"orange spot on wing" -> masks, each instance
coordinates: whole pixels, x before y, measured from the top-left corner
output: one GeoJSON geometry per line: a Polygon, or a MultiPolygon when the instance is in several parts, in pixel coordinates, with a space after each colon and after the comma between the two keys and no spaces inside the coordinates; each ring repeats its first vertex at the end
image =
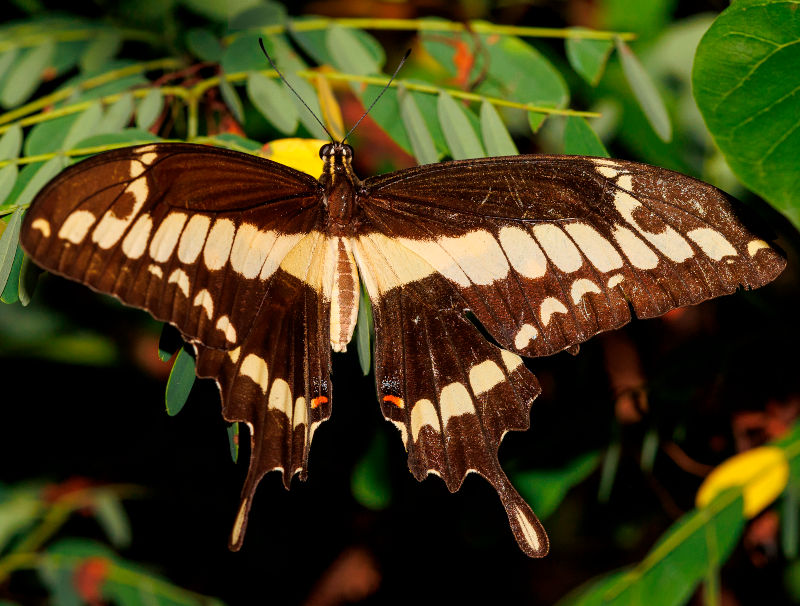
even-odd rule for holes
{"type": "Polygon", "coordinates": [[[311,401],[311,407],[312,409],[316,408],[322,404],[327,403],[329,399],[325,396],[319,396],[314,398],[311,401]]]}
{"type": "Polygon", "coordinates": [[[395,396],[391,395],[387,395],[383,397],[383,401],[389,402],[393,404],[402,410],[404,407],[404,403],[402,398],[395,396]]]}

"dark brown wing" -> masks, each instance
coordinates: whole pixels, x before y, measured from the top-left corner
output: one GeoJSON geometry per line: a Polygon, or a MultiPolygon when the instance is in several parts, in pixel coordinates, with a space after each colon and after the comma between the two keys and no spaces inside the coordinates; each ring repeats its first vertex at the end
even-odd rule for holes
{"type": "Polygon", "coordinates": [[[112,294],[126,304],[146,309],[158,319],[174,324],[188,340],[197,340],[207,346],[231,349],[245,336],[258,312],[270,279],[289,250],[317,223],[320,184],[309,176],[279,164],[252,156],[206,146],[182,144],[158,144],[142,147],[122,149],[95,156],[64,171],[41,191],[27,212],[20,235],[22,247],[42,268],[81,282],[101,292],[112,294]]]}
{"type": "Polygon", "coordinates": [[[321,196],[316,179],[274,162],[216,148],[182,144],[159,144],[119,150],[95,156],[64,171],[37,196],[26,215],[21,234],[21,245],[36,263],[53,272],[81,282],[175,325],[196,349],[198,376],[215,378],[220,389],[225,419],[247,423],[251,431],[251,462],[230,546],[239,549],[252,497],[259,479],[269,470],[281,469],[286,486],[298,471],[305,475],[311,436],[318,423],[329,417],[331,408],[329,321],[322,285],[322,270],[328,243],[321,233],[321,196]]]}
{"type": "Polygon", "coordinates": [[[729,198],[711,186],[679,174],[636,163],[580,157],[524,156],[455,162],[416,168],[365,181],[359,202],[363,212],[363,227],[353,250],[374,308],[376,381],[385,417],[401,427],[413,474],[420,479],[431,472],[441,476],[453,491],[471,470],[486,477],[498,491],[520,546],[530,555],[539,556],[547,552],[547,537],[538,521],[507,480],[497,461],[497,450],[505,431],[527,429],[530,405],[540,389],[515,352],[529,356],[547,355],[583,342],[596,333],[621,326],[630,320],[629,303],[640,317],[658,316],[673,308],[732,292],[739,286],[755,288],[773,280],[785,266],[785,259],[735,217],[729,198]],[[503,349],[490,345],[463,314],[469,309],[503,349]]]}
{"type": "Polygon", "coordinates": [[[630,320],[629,302],[639,317],[653,317],[678,307],[736,291],[736,287],[757,288],[773,280],[785,268],[785,258],[738,220],[730,198],[714,187],[681,174],[633,162],[570,156],[520,156],[462,161],[422,167],[367,180],[362,205],[373,227],[428,261],[430,269],[444,275],[479,320],[503,347],[528,356],[547,355],[585,341],[596,333],[621,326],[630,320]]]}

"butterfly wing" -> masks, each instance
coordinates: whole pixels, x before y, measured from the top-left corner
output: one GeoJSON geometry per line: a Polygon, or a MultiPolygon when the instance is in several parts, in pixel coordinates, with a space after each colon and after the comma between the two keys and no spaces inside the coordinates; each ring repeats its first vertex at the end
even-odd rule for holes
{"type": "Polygon", "coordinates": [[[520,546],[530,555],[539,556],[547,552],[547,539],[541,525],[507,480],[498,463],[497,450],[505,431],[527,429],[530,404],[539,392],[538,384],[516,354],[541,357],[578,344],[601,331],[619,327],[630,320],[630,306],[641,317],[655,316],[682,305],[732,292],[740,285],[753,289],[774,279],[786,265],[783,257],[735,218],[729,199],[714,187],[673,172],[630,162],[570,157],[524,156],[447,163],[402,171],[365,181],[360,205],[364,213],[362,232],[353,249],[374,308],[376,380],[384,416],[400,427],[409,456],[409,467],[419,480],[431,472],[441,476],[451,490],[457,489],[467,472],[474,471],[488,479],[498,491],[520,546]],[[501,347],[492,346],[464,314],[468,309],[501,347]]]}
{"type": "Polygon", "coordinates": [[[322,293],[322,271],[327,248],[322,236],[319,183],[309,176],[276,163],[227,150],[187,144],[158,144],[112,151],[71,166],[41,191],[27,212],[21,232],[21,245],[37,264],[53,272],[81,282],[176,326],[197,351],[197,375],[214,378],[220,388],[225,419],[246,422],[251,429],[251,462],[231,543],[234,548],[240,547],[247,515],[258,480],[270,469],[282,470],[287,487],[295,472],[305,473],[312,430],[331,414],[329,316],[322,293]]]}
{"type": "Polygon", "coordinates": [[[712,186],[678,173],[642,164],[609,159],[562,156],[519,156],[465,161],[421,167],[366,181],[365,210],[375,227],[426,260],[433,271],[443,274],[481,323],[503,347],[527,356],[547,355],[583,342],[598,332],[618,327],[631,320],[629,303],[638,317],[654,317],[676,308],[733,292],[740,286],[753,289],[771,281],[785,268],[785,258],[737,219],[730,198],[712,186]]]}

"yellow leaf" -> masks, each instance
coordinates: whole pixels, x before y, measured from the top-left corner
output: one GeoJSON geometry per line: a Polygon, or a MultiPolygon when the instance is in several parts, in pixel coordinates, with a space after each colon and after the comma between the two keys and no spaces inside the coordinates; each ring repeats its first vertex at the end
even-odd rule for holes
{"type": "Polygon", "coordinates": [[[261,156],[286,165],[309,174],[316,179],[322,174],[323,163],[319,155],[319,149],[329,141],[322,140],[295,138],[286,138],[272,141],[264,146],[261,151],[261,156]]]}
{"type": "Polygon", "coordinates": [[[318,75],[315,81],[318,93],[323,120],[327,126],[331,134],[337,141],[341,141],[345,135],[344,130],[344,124],[341,109],[332,90],[330,83],[324,76],[318,75]]]}
{"type": "Polygon", "coordinates": [[[734,456],[717,466],[708,476],[698,490],[696,497],[696,506],[701,508],[707,505],[718,494],[729,487],[741,487],[744,501],[744,516],[750,519],[760,512],[782,493],[788,481],[789,467],[784,451],[778,447],[766,446],[753,449],[734,456]]]}

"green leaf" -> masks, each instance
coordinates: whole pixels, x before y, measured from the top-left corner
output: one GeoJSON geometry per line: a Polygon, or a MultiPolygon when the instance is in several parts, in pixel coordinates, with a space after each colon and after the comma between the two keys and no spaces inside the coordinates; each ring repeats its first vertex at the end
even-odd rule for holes
{"type": "MultiPolygon", "coordinates": [[[[253,34],[244,34],[237,37],[225,48],[220,64],[224,73],[234,73],[268,69],[269,63],[261,51],[258,41],[260,36],[253,34]]],[[[266,48],[282,72],[284,67],[279,56],[274,53],[271,36],[263,39],[266,48]]]]}
{"type": "MultiPolygon", "coordinates": [[[[568,61],[574,70],[587,82],[592,86],[596,86],[602,77],[607,61],[613,47],[612,40],[595,40],[575,37],[566,39],[565,48],[568,61]]],[[[581,31],[583,28],[573,28],[574,31],[581,31]]]]}
{"type": "Polygon", "coordinates": [[[17,488],[6,493],[0,501],[0,553],[8,545],[12,538],[22,531],[30,527],[41,515],[44,504],[36,495],[34,490],[29,488],[17,488]]]}
{"type": "Polygon", "coordinates": [[[800,96],[796,93],[800,85],[800,22],[797,18],[800,5],[796,0],[778,2],[739,0],[721,13],[702,39],[696,52],[692,78],[695,99],[710,132],[732,170],[745,185],[763,197],[792,221],[796,227],[800,227],[800,181],[797,159],[800,154],[800,96]]]}
{"type": "Polygon", "coordinates": [[[125,128],[130,122],[135,106],[134,98],[132,93],[124,93],[120,98],[106,109],[96,129],[96,133],[115,133],[125,128]]]}
{"type": "MultiPolygon", "coordinates": [[[[297,76],[294,72],[307,68],[306,63],[300,59],[298,55],[283,36],[271,36],[264,39],[265,46],[280,70],[302,100],[307,104],[311,111],[305,107],[300,99],[292,95],[293,102],[297,110],[300,121],[312,136],[319,139],[327,139],[328,137],[324,130],[317,122],[312,113],[318,116],[322,115],[321,107],[316,90],[309,82],[297,76]]],[[[250,38],[255,44],[261,60],[260,66],[253,69],[263,69],[266,61],[258,46],[258,38],[250,38]]]]}
{"type": "Polygon", "coordinates": [[[231,17],[259,4],[261,0],[227,0],[223,3],[218,0],[180,0],[181,4],[193,11],[210,19],[220,22],[225,22],[231,17]]]}
{"type": "Polygon", "coordinates": [[[37,163],[27,166],[21,173],[8,200],[20,206],[27,206],[38,192],[67,165],[66,159],[62,156],[56,156],[44,163],[37,163]],[[18,191],[19,195],[15,195],[18,191]]]}
{"type": "Polygon", "coordinates": [[[82,71],[94,71],[100,69],[118,53],[122,45],[122,38],[118,32],[113,30],[104,30],[97,35],[89,44],[81,55],[79,61],[82,71]]]}
{"type": "Polygon", "coordinates": [[[283,25],[287,22],[288,13],[285,6],[276,2],[265,2],[246,9],[234,15],[229,21],[229,30],[262,28],[273,25],[283,25]]]}
{"type": "Polygon", "coordinates": [[[19,174],[18,168],[16,164],[10,164],[0,169],[0,204],[5,204],[6,199],[13,188],[19,174]]]}
{"type": "Polygon", "coordinates": [[[23,307],[27,306],[30,302],[39,277],[45,271],[31,261],[29,256],[23,254],[22,264],[21,264],[18,283],[19,287],[18,297],[19,295],[19,301],[23,307]]]}
{"type": "Polygon", "coordinates": [[[1,83],[9,72],[10,68],[15,64],[19,52],[19,48],[10,48],[2,53],[0,56],[0,81],[1,83]]]}
{"type": "Polygon", "coordinates": [[[584,118],[575,116],[567,116],[564,132],[564,154],[571,154],[605,157],[609,157],[609,154],[605,147],[584,118]]]}
{"type": "Polygon", "coordinates": [[[163,95],[160,89],[153,87],[139,103],[136,113],[136,128],[143,130],[148,130],[153,124],[161,113],[163,106],[163,95]]]}
{"type": "Polygon", "coordinates": [[[247,94],[253,104],[264,117],[278,130],[282,133],[288,135],[296,131],[299,119],[296,107],[292,102],[292,94],[280,83],[259,73],[251,73],[247,80],[247,94]]]}
{"type": "Polygon", "coordinates": [[[93,135],[76,143],[74,149],[79,149],[102,146],[116,146],[121,147],[131,145],[137,145],[151,143],[161,141],[161,138],[147,131],[140,130],[136,128],[127,128],[119,132],[107,133],[93,135]]]}
{"type": "Polygon", "coordinates": [[[227,433],[229,442],[229,447],[232,460],[234,463],[238,463],[240,432],[239,427],[239,423],[236,422],[229,425],[227,429],[227,433]]]}
{"type": "Polygon", "coordinates": [[[235,119],[240,124],[244,124],[244,111],[242,103],[236,90],[227,80],[221,79],[219,85],[219,89],[223,100],[235,119]]]}
{"type": "Polygon", "coordinates": [[[67,150],[72,148],[75,143],[95,133],[97,128],[100,123],[103,116],[102,106],[98,100],[89,106],[83,113],[79,114],[77,118],[70,127],[61,146],[61,150],[67,150]]]}
{"type": "Polygon", "coordinates": [[[0,105],[7,108],[14,107],[24,102],[35,92],[42,80],[44,71],[52,62],[56,46],[54,41],[50,40],[40,45],[26,50],[9,71],[0,94],[0,105]]]}
{"type": "Polygon", "coordinates": [[[14,124],[4,133],[0,139],[0,160],[14,159],[18,157],[21,150],[23,137],[22,129],[19,124],[14,124]]]}
{"type": "Polygon", "coordinates": [[[192,53],[202,61],[211,62],[219,62],[223,56],[224,50],[217,37],[207,29],[197,28],[192,28],[186,35],[186,42],[187,46],[192,53]]]}
{"type": "Polygon", "coordinates": [[[600,462],[600,455],[596,452],[588,452],[569,462],[565,467],[557,469],[533,470],[514,474],[514,482],[523,497],[531,506],[540,518],[545,519],[554,512],[563,500],[570,488],[580,483],[596,470],[600,462]]]}
{"type": "Polygon", "coordinates": [[[359,307],[355,332],[355,339],[359,361],[364,376],[368,375],[371,367],[372,351],[373,316],[371,303],[369,297],[363,284],[361,283],[359,307]]]}
{"type": "Polygon", "coordinates": [[[176,357],[167,382],[165,398],[167,413],[171,416],[178,414],[185,404],[187,400],[196,377],[195,370],[195,361],[191,354],[183,347],[176,357]]]}
{"type": "Polygon", "coordinates": [[[649,123],[661,140],[670,141],[672,137],[672,126],[663,100],[651,78],[627,44],[620,39],[616,38],[616,45],[625,77],[649,123]]]}
{"type": "Polygon", "coordinates": [[[688,513],[675,523],[641,562],[622,573],[614,573],[613,579],[590,582],[588,587],[560,602],[559,606],[582,604],[606,604],[613,605],[636,604],[652,604],[656,606],[677,606],[685,603],[706,576],[709,567],[715,567],[729,556],[741,535],[744,525],[741,496],[733,489],[720,494],[707,508],[688,513]]]}
{"type": "Polygon", "coordinates": [[[413,153],[419,164],[430,164],[438,161],[439,156],[433,138],[419,109],[413,96],[405,88],[399,86],[397,92],[400,110],[400,117],[408,137],[413,153]]]}
{"type": "Polygon", "coordinates": [[[374,510],[382,510],[389,506],[392,496],[391,485],[388,479],[388,448],[385,433],[377,433],[366,453],[354,468],[351,480],[351,490],[355,499],[364,507],[374,510]]]}
{"type": "MultiPolygon", "coordinates": [[[[569,91],[559,71],[535,48],[517,37],[480,34],[481,52],[470,51],[474,56],[474,62],[468,75],[463,73],[468,65],[464,58],[464,50],[474,48],[474,36],[465,32],[455,34],[430,36],[423,38],[426,50],[436,57],[449,72],[461,82],[467,76],[467,82],[481,81],[474,91],[479,94],[548,107],[565,107],[569,99],[569,91]]],[[[546,118],[545,114],[527,112],[527,121],[535,132],[546,118]]]]}
{"type": "Polygon", "coordinates": [[[447,93],[443,91],[438,96],[438,117],[446,140],[454,159],[478,158],[487,156],[466,114],[466,110],[447,93]]]}
{"type": "Polygon", "coordinates": [[[77,113],[60,117],[35,125],[31,130],[25,141],[23,148],[26,156],[45,154],[55,152],[63,149],[63,144],[70,130],[81,115],[77,113]]]}
{"type": "Polygon", "coordinates": [[[8,304],[17,303],[20,299],[20,294],[19,289],[20,277],[23,261],[26,257],[18,243],[16,249],[12,266],[8,274],[5,285],[2,289],[0,296],[0,300],[4,303],[8,304]]]}
{"type": "Polygon", "coordinates": [[[126,513],[117,495],[109,491],[96,491],[93,504],[94,514],[107,537],[112,545],[117,548],[123,548],[129,546],[131,541],[131,534],[130,523],[126,513]]]}
{"type": "Polygon", "coordinates": [[[376,57],[374,53],[375,46],[364,42],[365,31],[357,34],[355,30],[334,25],[327,29],[326,46],[333,63],[340,71],[360,75],[376,74],[380,72],[385,58],[382,54],[376,57]]]}
{"type": "Polygon", "coordinates": [[[645,3],[638,0],[605,0],[598,7],[600,11],[599,19],[603,28],[611,30],[633,32],[640,34],[640,38],[652,36],[662,32],[673,14],[677,0],[649,0],[645,3]]]}
{"type": "Polygon", "coordinates": [[[489,102],[484,100],[481,105],[480,116],[481,132],[486,151],[488,156],[504,156],[517,155],[519,152],[505,125],[493,105],[489,102]]]}
{"type": "Polygon", "coordinates": [[[0,291],[4,291],[8,279],[13,267],[18,247],[21,224],[25,210],[19,207],[12,215],[4,230],[0,236],[0,291]]]}

